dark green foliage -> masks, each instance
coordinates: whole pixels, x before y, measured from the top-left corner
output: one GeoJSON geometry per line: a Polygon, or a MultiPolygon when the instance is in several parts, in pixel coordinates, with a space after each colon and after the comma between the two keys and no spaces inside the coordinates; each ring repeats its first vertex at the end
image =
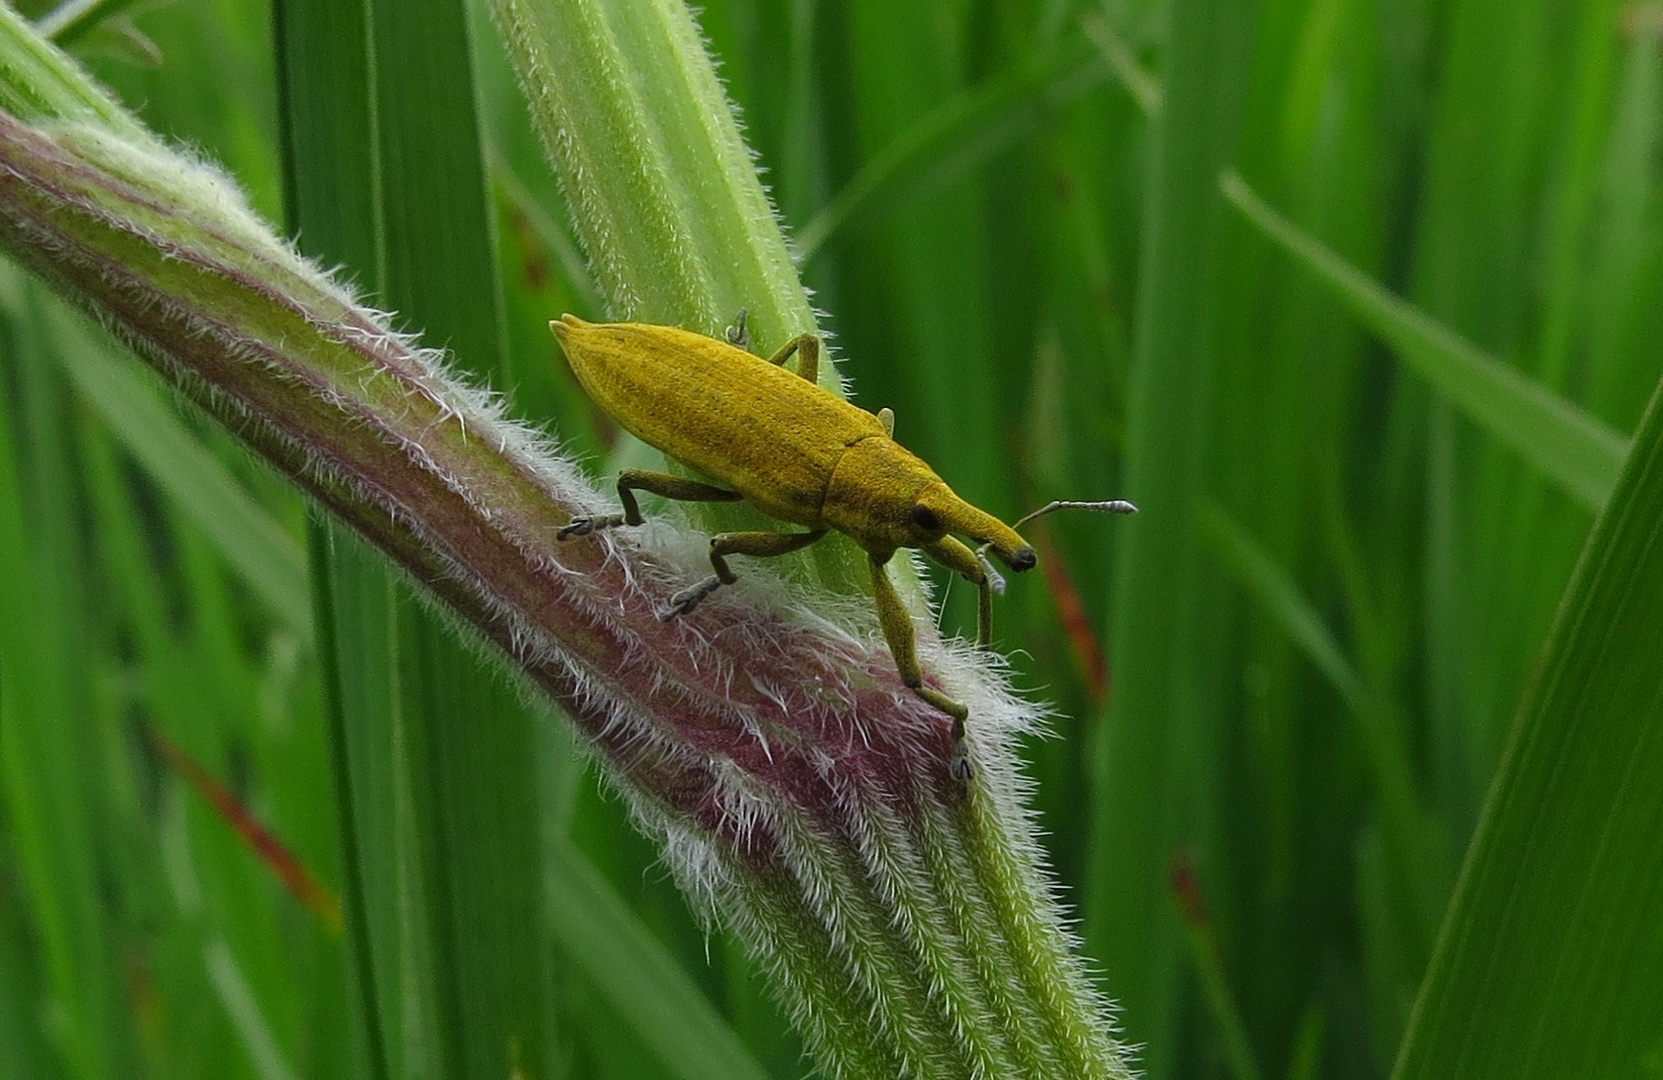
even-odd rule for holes
{"type": "MultiPolygon", "coordinates": [[[[1636,988],[1663,984],[1657,946],[1659,589],[1657,421],[1619,481],[1613,469],[1657,384],[1663,334],[1663,60],[1654,5],[1546,0],[1191,0],[1073,3],[713,0],[701,17],[788,227],[815,242],[804,268],[857,403],[895,408],[898,434],[968,499],[1009,520],[1051,498],[1131,498],[1144,512],[1130,521],[1059,515],[1032,528],[1050,569],[1013,580],[995,622],[1020,684],[1056,703],[1058,738],[1031,746],[1042,827],[1093,956],[1152,1077],[1388,1076],[1410,1029],[1402,1076],[1639,1075],[1659,1059],[1636,988]],[[1541,409],[1510,396],[1518,381],[1460,381],[1471,356],[1519,375],[1541,409]],[[1162,91],[1147,113],[1122,65],[1129,54],[1162,91]],[[1106,697],[1090,672],[1107,655],[1106,697]]],[[[200,1077],[799,1076],[804,1067],[758,973],[722,935],[704,935],[614,801],[577,767],[564,740],[348,539],[317,531],[336,588],[315,627],[297,557],[308,541],[302,504],[201,419],[121,424],[108,385],[116,351],[8,264],[0,276],[0,1077],[200,1077]],[[163,731],[223,781],[346,903],[345,936],[318,920],[147,747],[163,731]]],[[[223,162],[298,241],[602,467],[616,434],[578,395],[543,325],[563,310],[603,318],[488,19],[457,5],[282,1],[275,20],[254,4],[107,5],[155,43],[163,63],[146,69],[82,28],[70,42],[148,125],[223,162]]],[[[973,596],[960,583],[946,597],[947,625],[973,633],[973,596]]]]}

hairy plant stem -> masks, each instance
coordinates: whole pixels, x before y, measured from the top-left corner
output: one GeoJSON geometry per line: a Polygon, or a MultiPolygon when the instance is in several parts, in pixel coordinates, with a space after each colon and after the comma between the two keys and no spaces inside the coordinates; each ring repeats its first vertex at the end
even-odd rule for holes
{"type": "MultiPolygon", "coordinates": [[[[578,543],[554,539],[570,516],[604,509],[606,501],[540,438],[503,416],[489,396],[448,376],[442,361],[300,258],[252,215],[229,179],[150,137],[6,7],[0,14],[0,246],[120,334],[181,391],[223,421],[251,449],[370,539],[567,710],[700,911],[734,930],[766,965],[823,1069],[836,1076],[1126,1076],[1104,1004],[1085,976],[1044,877],[1018,773],[1015,738],[1039,723],[1035,710],[1013,698],[984,656],[944,645],[923,622],[919,641],[930,679],[970,706],[976,779],[967,789],[948,776],[949,721],[902,686],[865,598],[783,579],[756,567],[685,620],[659,621],[665,596],[701,573],[702,542],[668,527],[578,543]]],[[[691,83],[716,88],[684,8],[657,3],[636,36],[671,35],[691,83]]],[[[518,4],[501,3],[498,12],[523,55],[547,27],[520,23],[518,4]]]]}

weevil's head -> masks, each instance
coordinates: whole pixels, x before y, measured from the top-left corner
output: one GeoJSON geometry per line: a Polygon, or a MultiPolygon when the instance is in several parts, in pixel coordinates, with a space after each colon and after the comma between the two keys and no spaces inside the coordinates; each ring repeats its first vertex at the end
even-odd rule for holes
{"type": "Polygon", "coordinates": [[[986,544],[1008,567],[1019,572],[1034,567],[1036,559],[1033,549],[1009,526],[959,497],[923,461],[888,439],[872,438],[855,443],[846,449],[826,488],[821,514],[826,523],[848,534],[869,551],[885,553],[901,547],[930,548],[952,534],[980,544],[986,544]]]}
{"type": "Polygon", "coordinates": [[[914,524],[927,534],[926,544],[935,542],[948,533],[969,539],[974,547],[985,545],[1013,571],[1021,572],[1033,568],[1037,560],[1035,551],[1016,531],[997,518],[962,499],[943,482],[938,481],[919,492],[910,514],[914,524]]]}

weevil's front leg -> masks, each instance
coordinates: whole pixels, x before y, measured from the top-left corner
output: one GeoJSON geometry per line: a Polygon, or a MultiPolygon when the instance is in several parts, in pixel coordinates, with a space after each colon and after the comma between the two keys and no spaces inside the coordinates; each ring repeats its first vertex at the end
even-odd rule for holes
{"type": "Polygon", "coordinates": [[[743,500],[743,496],[738,493],[675,475],[636,469],[620,470],[617,487],[624,514],[575,517],[556,533],[557,541],[623,525],[641,525],[644,521],[633,491],[638,489],[679,501],[722,502],[743,500]]]}
{"type": "Polygon", "coordinates": [[[971,549],[952,536],[945,536],[923,549],[928,556],[939,564],[971,581],[978,589],[978,627],[977,646],[985,648],[991,643],[991,583],[981,561],[971,549]]]}
{"type": "Polygon", "coordinates": [[[803,533],[741,532],[717,534],[710,539],[710,559],[716,574],[672,596],[671,607],[659,616],[665,621],[688,614],[706,597],[724,584],[733,584],[737,579],[724,557],[735,554],[763,557],[783,555],[807,547],[826,535],[827,530],[821,529],[803,533]]]}
{"type": "Polygon", "coordinates": [[[923,675],[917,653],[916,638],[911,616],[899,597],[887,575],[886,566],[892,555],[870,554],[870,561],[876,604],[882,629],[903,682],[923,700],[948,714],[953,720],[949,771],[956,780],[969,781],[974,771],[967,752],[966,737],[967,706],[924,684],[923,675]]]}

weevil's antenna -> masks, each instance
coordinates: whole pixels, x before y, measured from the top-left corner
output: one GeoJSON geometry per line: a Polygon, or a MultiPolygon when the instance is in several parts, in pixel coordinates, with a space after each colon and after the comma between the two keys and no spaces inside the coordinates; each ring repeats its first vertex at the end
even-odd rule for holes
{"type": "MultiPolygon", "coordinates": [[[[1079,509],[1118,514],[1130,514],[1138,512],[1138,507],[1126,500],[1080,501],[1056,500],[1023,517],[1012,525],[1013,530],[1020,530],[1025,524],[1057,511],[1068,509],[1079,509]]],[[[988,578],[991,591],[1001,595],[1005,592],[1006,581],[986,556],[991,544],[984,543],[975,550],[975,554],[988,578]]]]}
{"type": "Polygon", "coordinates": [[[1066,509],[1079,509],[1118,514],[1130,514],[1138,512],[1138,508],[1130,502],[1123,500],[1085,501],[1072,501],[1056,500],[1023,517],[1013,524],[1012,529],[1020,530],[1023,525],[1054,512],[1066,509]]]}

